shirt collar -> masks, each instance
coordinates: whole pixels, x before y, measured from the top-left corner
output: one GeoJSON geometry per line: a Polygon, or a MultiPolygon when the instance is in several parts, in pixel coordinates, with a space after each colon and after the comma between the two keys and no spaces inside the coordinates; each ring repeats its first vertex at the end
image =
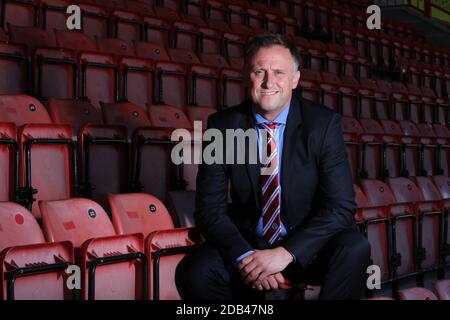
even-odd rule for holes
{"type": "Polygon", "coordinates": [[[290,105],[290,101],[287,106],[274,120],[270,121],[269,121],[262,116],[258,113],[256,112],[254,106],[252,109],[253,114],[257,125],[263,123],[277,123],[281,124],[286,125],[287,119],[289,113],[290,105]]]}

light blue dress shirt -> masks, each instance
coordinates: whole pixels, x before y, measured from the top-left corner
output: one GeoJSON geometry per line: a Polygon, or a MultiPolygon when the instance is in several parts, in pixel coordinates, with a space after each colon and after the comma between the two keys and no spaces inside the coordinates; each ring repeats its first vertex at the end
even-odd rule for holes
{"type": "MultiPolygon", "coordinates": [[[[275,130],[275,141],[277,146],[278,152],[278,180],[281,186],[282,155],[284,139],[284,131],[286,127],[287,118],[290,110],[290,104],[273,120],[269,121],[253,110],[253,114],[255,118],[255,128],[258,134],[258,147],[260,159],[262,159],[262,154],[263,150],[262,145],[262,140],[260,136],[259,124],[264,123],[270,124],[273,123],[279,123],[275,130]]],[[[257,226],[255,230],[256,235],[262,237],[264,236],[263,231],[263,220],[260,216],[257,226]]],[[[236,259],[236,264],[249,255],[255,251],[251,250],[243,254],[236,259]]],[[[283,223],[281,223],[281,238],[285,237],[287,233],[283,223]]],[[[282,188],[280,191],[280,198],[282,193],[282,188]]]]}

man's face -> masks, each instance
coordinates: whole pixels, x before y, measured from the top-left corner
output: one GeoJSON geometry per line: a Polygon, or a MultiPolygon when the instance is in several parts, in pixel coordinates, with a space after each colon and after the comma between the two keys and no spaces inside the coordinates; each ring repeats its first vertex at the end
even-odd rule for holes
{"type": "Polygon", "coordinates": [[[275,45],[270,47],[259,49],[250,61],[249,72],[249,88],[252,99],[259,111],[268,115],[276,115],[280,113],[290,100],[292,95],[292,90],[297,87],[298,82],[300,78],[300,71],[294,70],[295,66],[294,61],[288,49],[279,45],[275,45]]]}

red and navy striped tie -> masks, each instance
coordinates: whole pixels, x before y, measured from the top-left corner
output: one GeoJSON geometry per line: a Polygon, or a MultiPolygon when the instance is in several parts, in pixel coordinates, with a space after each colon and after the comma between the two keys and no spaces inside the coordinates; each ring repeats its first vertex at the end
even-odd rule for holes
{"type": "MultiPolygon", "coordinates": [[[[263,154],[261,162],[261,174],[260,179],[262,191],[261,196],[261,203],[263,224],[262,222],[264,238],[269,242],[267,243],[272,244],[278,240],[281,234],[280,215],[280,207],[281,187],[279,183],[278,172],[278,152],[275,139],[275,129],[280,124],[276,123],[267,124],[263,123],[258,126],[267,131],[267,140],[263,141],[263,154]],[[264,151],[264,142],[267,141],[266,153],[264,151]]],[[[261,135],[262,138],[265,135],[261,135]]]]}

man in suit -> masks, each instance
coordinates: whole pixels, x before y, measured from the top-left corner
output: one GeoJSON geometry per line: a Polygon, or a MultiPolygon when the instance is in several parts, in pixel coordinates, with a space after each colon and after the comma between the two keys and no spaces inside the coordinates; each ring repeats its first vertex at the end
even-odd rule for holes
{"type": "MultiPolygon", "coordinates": [[[[340,116],[327,108],[304,99],[299,99],[292,94],[300,79],[298,51],[292,44],[279,36],[270,34],[255,36],[246,46],[245,72],[251,98],[239,105],[213,114],[208,121],[208,127],[220,130],[227,145],[238,151],[237,142],[226,141],[225,129],[250,130],[257,137],[258,163],[251,163],[247,154],[245,163],[217,163],[200,165],[197,180],[195,223],[207,240],[182,261],[177,271],[176,280],[182,297],[186,299],[216,299],[263,298],[262,293],[282,288],[286,275],[293,282],[321,284],[320,299],[360,299],[364,287],[366,271],[370,258],[370,244],[356,229],[354,219],[355,204],[352,178],[341,131],[340,116]],[[231,204],[228,203],[228,190],[231,196],[231,204]]],[[[253,147],[246,143],[243,151],[250,153],[253,147]]]]}

